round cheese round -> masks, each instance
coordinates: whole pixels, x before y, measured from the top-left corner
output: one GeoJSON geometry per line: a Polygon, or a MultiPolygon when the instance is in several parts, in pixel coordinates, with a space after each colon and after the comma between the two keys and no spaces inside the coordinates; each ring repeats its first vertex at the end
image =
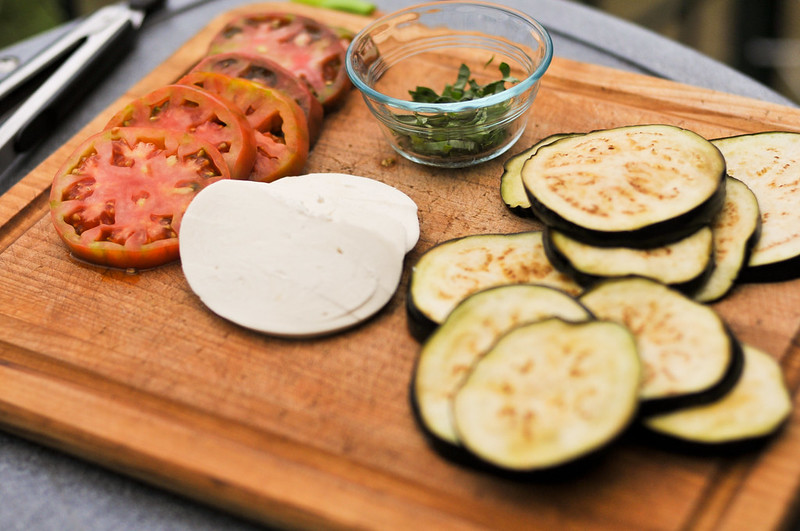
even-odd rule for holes
{"type": "Polygon", "coordinates": [[[375,218],[370,228],[348,222],[349,215],[321,215],[282,194],[274,193],[268,184],[246,181],[224,180],[206,188],[190,204],[183,219],[179,237],[182,268],[190,287],[213,312],[240,325],[260,332],[281,336],[313,336],[335,332],[354,325],[370,317],[384,306],[395,293],[402,273],[405,233],[399,223],[389,218],[375,218]]]}

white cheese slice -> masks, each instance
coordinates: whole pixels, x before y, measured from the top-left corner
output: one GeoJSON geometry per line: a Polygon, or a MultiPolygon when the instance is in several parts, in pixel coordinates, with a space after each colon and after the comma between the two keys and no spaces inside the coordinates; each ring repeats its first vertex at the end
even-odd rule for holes
{"type": "Polygon", "coordinates": [[[299,176],[285,177],[269,184],[273,192],[281,194],[289,200],[299,202],[312,213],[356,224],[367,228],[372,227],[377,219],[391,218],[401,224],[404,230],[404,252],[412,251],[420,236],[417,205],[412,199],[398,189],[376,180],[354,175],[338,173],[313,173],[299,176]]]}
{"type": "MultiPolygon", "coordinates": [[[[265,333],[282,336],[312,336],[330,333],[352,326],[370,317],[384,306],[396,291],[401,277],[404,253],[394,236],[386,237],[378,230],[370,230],[331,216],[320,216],[273,192],[268,184],[246,181],[224,180],[207,187],[191,201],[182,222],[179,240],[183,272],[191,288],[211,311],[242,326],[265,333]]],[[[391,220],[380,220],[375,225],[398,226],[391,220]]]]}

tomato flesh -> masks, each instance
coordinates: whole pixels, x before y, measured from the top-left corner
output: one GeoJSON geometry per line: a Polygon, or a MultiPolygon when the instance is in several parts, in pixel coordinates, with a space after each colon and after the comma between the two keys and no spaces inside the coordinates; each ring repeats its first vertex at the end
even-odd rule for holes
{"type": "Polygon", "coordinates": [[[59,236],[76,257],[95,264],[114,267],[143,269],[158,266],[178,259],[178,237],[182,216],[191,199],[204,187],[219,180],[229,178],[230,174],[222,155],[215,147],[193,135],[163,129],[122,127],[104,131],[91,136],[72,153],[54,177],[50,195],[51,218],[59,236]]]}
{"type": "Polygon", "coordinates": [[[203,72],[197,71],[184,76],[178,83],[197,86],[222,98],[234,105],[241,111],[255,132],[256,148],[256,156],[254,166],[249,178],[256,181],[269,182],[284,176],[299,174],[305,165],[309,149],[309,135],[305,115],[297,103],[288,96],[276,89],[270,89],[258,83],[213,72],[203,72]]]}
{"type": "Polygon", "coordinates": [[[210,143],[220,151],[228,166],[232,179],[247,179],[255,163],[256,151],[255,133],[244,116],[227,102],[202,89],[193,86],[173,84],[159,88],[144,96],[133,101],[113,116],[104,128],[123,127],[151,127],[191,133],[210,143]]]}
{"type": "Polygon", "coordinates": [[[310,144],[314,145],[321,132],[324,115],[322,104],[294,74],[271,59],[257,55],[237,52],[230,52],[208,56],[197,63],[190,73],[201,71],[209,71],[257,82],[270,88],[274,88],[288,95],[296,101],[306,115],[310,144]]]}
{"type": "Polygon", "coordinates": [[[350,86],[345,70],[345,48],[342,44],[340,36],[330,28],[310,18],[290,13],[256,13],[242,16],[231,21],[212,39],[209,48],[209,55],[234,51],[259,54],[274,60],[296,75],[307,84],[326,109],[332,109],[340,103],[350,86]]]}

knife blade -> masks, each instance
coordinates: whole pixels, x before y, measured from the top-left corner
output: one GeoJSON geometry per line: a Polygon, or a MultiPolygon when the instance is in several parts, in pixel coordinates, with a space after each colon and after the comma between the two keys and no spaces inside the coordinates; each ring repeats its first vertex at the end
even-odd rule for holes
{"type": "Polygon", "coordinates": [[[66,57],[60,65],[6,120],[0,127],[0,172],[9,167],[19,155],[29,150],[46,137],[47,133],[66,115],[71,107],[78,103],[118,60],[132,48],[135,35],[147,15],[164,4],[166,0],[134,0],[103,7],[88,16],[72,30],[42,54],[36,57],[0,83],[0,98],[9,96],[14,90],[28,79],[56,61],[66,57]]]}

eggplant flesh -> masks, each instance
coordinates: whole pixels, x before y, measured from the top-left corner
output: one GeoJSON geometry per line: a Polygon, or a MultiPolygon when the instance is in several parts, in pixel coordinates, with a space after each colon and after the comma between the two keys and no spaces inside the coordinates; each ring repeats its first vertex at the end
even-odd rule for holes
{"type": "Polygon", "coordinates": [[[583,243],[553,228],[546,229],[544,238],[545,250],[550,261],[558,268],[572,277],[582,286],[589,286],[603,279],[627,277],[635,275],[653,279],[686,293],[691,294],[704,284],[715,267],[713,256],[714,244],[713,234],[710,227],[704,227],[691,235],[671,244],[643,249],[624,247],[600,247],[583,243]]]}
{"type": "Polygon", "coordinates": [[[688,130],[666,125],[645,125],[603,130],[559,139],[538,149],[522,166],[522,180],[535,214],[547,225],[552,226],[581,241],[600,246],[651,247],[676,241],[709,224],[722,207],[725,194],[725,161],[718,149],[706,139],[688,130]]]}
{"type": "Polygon", "coordinates": [[[572,295],[578,295],[583,289],[570,278],[553,267],[545,255],[541,231],[532,231],[516,234],[481,234],[462,237],[440,243],[424,253],[412,269],[406,304],[410,332],[418,340],[423,340],[442,322],[458,303],[471,294],[490,287],[508,284],[539,283],[560,289],[572,295]]]}
{"type": "Polygon", "coordinates": [[[743,271],[742,278],[749,281],[769,281],[790,279],[800,276],[800,211],[797,207],[797,198],[800,191],[800,133],[788,132],[766,132],[712,140],[725,157],[729,175],[741,181],[749,187],[758,199],[761,216],[761,234],[750,256],[747,268],[743,271]]]}
{"type": "Polygon", "coordinates": [[[744,369],[741,377],[731,391],[712,403],[681,409],[667,414],[652,416],[643,420],[643,424],[648,430],[669,438],[699,445],[737,445],[763,440],[776,432],[787,421],[792,409],[792,401],[780,367],[776,361],[766,353],[750,345],[743,345],[744,357],[744,369]]]}
{"type": "Polygon", "coordinates": [[[571,323],[556,318],[518,327],[502,337],[473,368],[453,399],[453,413],[458,436],[467,451],[481,460],[499,469],[523,472],[551,469],[593,453],[607,445],[629,426],[636,414],[641,370],[634,337],[624,326],[605,321],[571,323]]]}
{"type": "Polygon", "coordinates": [[[576,134],[553,134],[541,140],[525,150],[511,157],[505,162],[502,173],[500,190],[502,199],[505,204],[514,214],[522,216],[529,216],[534,215],[530,209],[531,205],[523,184],[521,174],[524,163],[531,156],[541,147],[562,138],[569,136],[573,136],[576,134]]]}
{"type": "Polygon", "coordinates": [[[759,238],[761,224],[760,211],[757,199],[751,190],[739,180],[727,177],[726,197],[723,209],[712,223],[714,267],[710,275],[693,295],[694,300],[707,303],[717,301],[729,293],[747,265],[752,250],[759,238]]]}
{"type": "Polygon", "coordinates": [[[640,393],[642,414],[671,411],[690,405],[712,402],[730,390],[741,374],[743,357],[740,344],[724,322],[712,308],[696,301],[667,286],[649,279],[632,277],[601,282],[582,295],[580,300],[599,319],[607,319],[627,326],[635,336],[644,367],[644,376],[640,393]]]}
{"type": "Polygon", "coordinates": [[[576,322],[592,319],[591,313],[574,298],[557,289],[540,285],[521,284],[489,288],[469,296],[454,309],[423,345],[415,368],[411,390],[412,402],[419,421],[426,432],[446,443],[457,445],[458,441],[452,416],[452,399],[471,369],[500,337],[517,326],[553,317],[576,322]]]}

